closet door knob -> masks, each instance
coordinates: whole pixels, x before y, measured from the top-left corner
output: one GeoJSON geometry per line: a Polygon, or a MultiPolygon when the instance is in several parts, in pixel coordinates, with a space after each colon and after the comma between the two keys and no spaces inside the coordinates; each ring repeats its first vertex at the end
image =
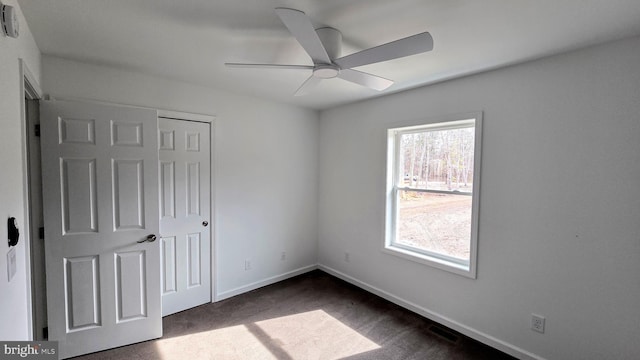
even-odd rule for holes
{"type": "Polygon", "coordinates": [[[209,223],[207,222],[209,221],[203,221],[202,224],[204,227],[207,227],[209,223]]]}

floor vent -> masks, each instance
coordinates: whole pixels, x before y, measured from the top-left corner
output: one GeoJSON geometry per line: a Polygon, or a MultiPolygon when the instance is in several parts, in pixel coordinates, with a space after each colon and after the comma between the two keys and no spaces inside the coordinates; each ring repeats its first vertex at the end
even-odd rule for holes
{"type": "Polygon", "coordinates": [[[457,344],[459,340],[459,336],[451,331],[442,327],[434,325],[430,325],[428,329],[430,332],[444,340],[445,340],[454,344],[457,344]]]}

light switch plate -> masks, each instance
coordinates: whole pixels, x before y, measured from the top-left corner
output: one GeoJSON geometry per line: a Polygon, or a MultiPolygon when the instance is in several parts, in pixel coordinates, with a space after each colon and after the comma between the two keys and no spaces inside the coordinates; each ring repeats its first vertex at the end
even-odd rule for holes
{"type": "Polygon", "coordinates": [[[7,261],[8,281],[10,282],[16,273],[17,266],[16,253],[16,247],[12,247],[7,254],[7,261]]]}

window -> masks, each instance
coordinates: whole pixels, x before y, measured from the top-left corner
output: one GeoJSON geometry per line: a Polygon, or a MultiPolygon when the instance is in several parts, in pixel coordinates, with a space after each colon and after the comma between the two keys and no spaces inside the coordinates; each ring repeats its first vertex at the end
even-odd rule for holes
{"type": "Polygon", "coordinates": [[[481,113],[470,116],[451,118],[426,124],[388,129],[387,191],[386,232],[384,251],[413,260],[470,277],[475,278],[476,261],[481,130],[481,113]]]}

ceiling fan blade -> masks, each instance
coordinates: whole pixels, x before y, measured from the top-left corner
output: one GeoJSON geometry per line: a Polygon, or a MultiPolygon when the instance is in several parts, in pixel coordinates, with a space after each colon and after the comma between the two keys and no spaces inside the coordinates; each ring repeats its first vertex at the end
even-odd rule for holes
{"type": "Polygon", "coordinates": [[[331,60],[324,47],[311,22],[304,12],[298,10],[286,8],[276,8],[275,11],[285,25],[309,55],[312,59],[314,64],[331,64],[331,60]]]}
{"type": "Polygon", "coordinates": [[[347,69],[408,56],[433,50],[433,40],[431,36],[428,32],[424,32],[368,49],[349,55],[334,60],[334,63],[338,65],[343,69],[347,69]]]}
{"type": "Polygon", "coordinates": [[[282,69],[305,70],[313,70],[314,66],[300,65],[295,65],[273,64],[261,64],[239,63],[225,63],[225,66],[232,68],[253,68],[276,69],[282,69]]]}
{"type": "Polygon", "coordinates": [[[376,90],[381,91],[386,89],[394,83],[393,81],[388,79],[367,73],[355,70],[349,69],[342,69],[338,75],[339,78],[376,90]]]}
{"type": "Polygon", "coordinates": [[[321,80],[320,78],[315,77],[312,75],[297,89],[294,95],[295,96],[300,96],[305,95],[319,84],[321,80]]]}

